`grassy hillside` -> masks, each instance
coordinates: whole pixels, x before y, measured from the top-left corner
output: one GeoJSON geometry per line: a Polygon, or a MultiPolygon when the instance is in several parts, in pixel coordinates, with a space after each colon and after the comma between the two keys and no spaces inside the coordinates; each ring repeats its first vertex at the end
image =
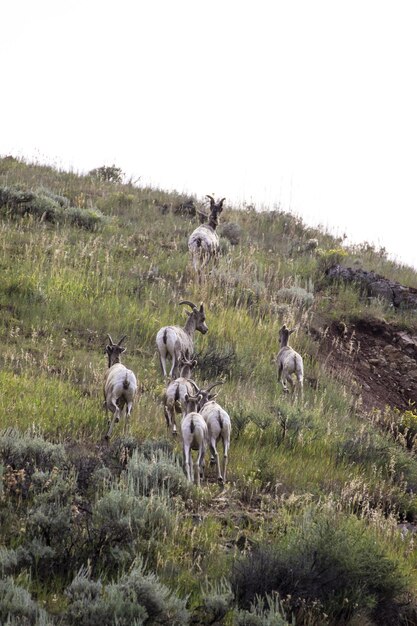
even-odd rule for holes
{"type": "Polygon", "coordinates": [[[0,390],[0,622],[11,624],[382,624],[417,624],[417,584],[413,526],[417,513],[417,464],[414,445],[417,422],[413,404],[406,412],[393,406],[377,411],[362,402],[361,389],[347,371],[336,377],[329,364],[335,346],[322,341],[332,324],[362,319],[383,321],[414,336],[417,332],[416,312],[392,310],[382,300],[364,298],[355,287],[327,283],[323,271],[335,261],[373,271],[416,289],[417,272],[396,264],[367,244],[350,249],[327,232],[306,227],[298,217],[279,211],[259,213],[251,207],[225,208],[221,220],[222,258],[201,286],[195,279],[188,257],[187,238],[199,220],[172,210],[184,200],[180,195],[102,179],[96,172],[87,177],[9,158],[0,159],[0,390]],[[200,384],[224,380],[218,398],[233,419],[228,482],[224,488],[216,485],[214,468],[207,467],[207,481],[200,490],[187,484],[181,467],[181,442],[167,436],[162,404],[164,385],[155,351],[155,335],[161,326],[186,322],[180,299],[205,302],[209,334],[195,336],[199,366],[194,377],[200,384]],[[104,352],[108,333],[115,339],[127,334],[124,363],[136,373],[141,391],[128,433],[119,423],[108,446],[103,439],[107,422],[102,407],[102,384],[107,365],[104,352]],[[304,356],[306,379],[303,403],[286,396],[277,383],[274,358],[278,350],[278,331],[284,322],[298,328],[290,344],[304,356]]]}

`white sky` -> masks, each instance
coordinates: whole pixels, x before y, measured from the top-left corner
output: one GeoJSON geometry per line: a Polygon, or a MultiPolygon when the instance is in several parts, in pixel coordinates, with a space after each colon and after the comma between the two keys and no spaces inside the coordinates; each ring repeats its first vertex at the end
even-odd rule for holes
{"type": "Polygon", "coordinates": [[[385,247],[397,261],[417,266],[417,178],[417,3],[413,0],[209,0],[6,0],[0,4],[0,155],[12,154],[84,172],[98,166],[115,164],[144,183],[202,195],[209,193],[227,197],[230,202],[245,201],[293,210],[311,225],[320,224],[355,241],[368,241],[385,247]]]}

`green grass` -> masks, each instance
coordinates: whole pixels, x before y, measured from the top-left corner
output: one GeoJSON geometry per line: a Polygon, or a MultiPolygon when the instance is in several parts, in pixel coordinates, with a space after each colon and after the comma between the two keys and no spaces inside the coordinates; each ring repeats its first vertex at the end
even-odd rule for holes
{"type": "MultiPolygon", "coordinates": [[[[158,210],[158,204],[177,202],[181,195],[100,180],[21,161],[4,159],[0,161],[0,186],[45,190],[68,199],[69,205],[83,209],[98,209],[109,218],[99,230],[89,231],[74,223],[52,224],[31,215],[11,219],[3,214],[0,223],[0,337],[0,431],[10,428],[42,434],[47,440],[81,445],[100,468],[107,463],[117,481],[124,471],[118,464],[126,448],[101,447],[106,426],[102,386],[107,364],[104,352],[108,332],[115,339],[127,334],[124,363],[136,372],[141,392],[133,410],[129,438],[137,443],[162,441],[167,435],[162,403],[164,386],[155,350],[155,336],[161,325],[186,323],[181,298],[206,304],[208,335],[195,334],[196,352],[226,365],[218,376],[226,382],[219,390],[219,400],[231,414],[233,429],[229,463],[229,482],[224,492],[213,482],[184,500],[178,498],[172,532],[152,547],[152,563],[160,579],[197,607],[208,584],[218,584],[229,572],[239,552],[236,542],[243,533],[254,545],[268,538],[280,538],[288,525],[295,525],[311,504],[323,503],[347,521],[354,514],[373,534],[382,551],[397,558],[407,577],[407,590],[416,597],[415,557],[410,538],[402,539],[395,525],[402,518],[416,519],[417,507],[412,490],[417,483],[417,462],[413,454],[391,438],[382,423],[375,424],[356,414],[356,400],[346,379],[342,385],[328,374],[320,347],[309,331],[312,324],[370,316],[398,322],[417,333],[417,321],[409,314],[396,314],[379,302],[365,303],[355,289],[322,283],[323,258],[329,259],[343,242],[322,231],[305,227],[300,219],[284,212],[260,213],[246,209],[224,211],[223,220],[240,224],[241,244],[227,247],[210,279],[199,285],[194,279],[187,253],[187,236],[198,222],[158,210]],[[283,322],[298,327],[291,344],[303,354],[306,372],[315,385],[306,382],[303,402],[286,397],[277,383],[275,357],[278,350],[278,331],[283,322]],[[321,253],[294,251],[294,242],[302,243],[313,237],[318,239],[321,253]]],[[[360,265],[411,286],[417,286],[417,273],[389,261],[384,253],[366,245],[347,250],[342,262],[360,265]]],[[[51,607],[53,594],[59,594],[59,610],[65,611],[64,587],[42,580],[42,599],[51,607]]],[[[11,512],[0,493],[0,512],[11,526],[11,512]]],[[[24,584],[38,595],[41,584],[35,576],[24,584]]],[[[123,437],[123,422],[115,427],[114,442],[123,437]]],[[[213,381],[195,372],[195,379],[202,384],[213,381]]],[[[181,454],[180,441],[174,441],[173,452],[181,454]]],[[[78,507],[84,495],[76,494],[73,505],[78,507]]],[[[9,538],[0,534],[0,545],[8,545],[9,538]]],[[[23,525],[24,508],[15,513],[23,525]]],[[[88,486],[89,499],[97,484],[88,486]]],[[[83,459],[76,461],[84,472],[83,459]]]]}

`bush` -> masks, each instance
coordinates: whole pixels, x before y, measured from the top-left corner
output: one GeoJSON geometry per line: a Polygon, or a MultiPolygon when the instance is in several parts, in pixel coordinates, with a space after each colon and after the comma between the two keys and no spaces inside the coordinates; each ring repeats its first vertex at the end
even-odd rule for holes
{"type": "Polygon", "coordinates": [[[197,363],[201,377],[207,380],[211,380],[220,376],[231,376],[233,368],[236,362],[236,354],[233,345],[223,343],[221,347],[209,341],[209,345],[206,351],[196,355],[197,363]]]}
{"type": "Polygon", "coordinates": [[[26,589],[16,585],[12,578],[7,578],[0,581],[0,623],[5,625],[14,626],[39,626],[48,624],[47,614],[36,604],[26,589]]]}
{"type": "Polygon", "coordinates": [[[89,230],[94,230],[106,222],[105,216],[98,209],[82,209],[77,207],[69,206],[69,201],[62,196],[58,196],[42,188],[36,192],[28,191],[24,191],[17,188],[0,187],[0,212],[11,217],[31,215],[39,219],[53,223],[63,222],[89,230]]]}
{"type": "Polygon", "coordinates": [[[128,463],[128,479],[130,488],[130,492],[136,495],[148,496],[154,494],[158,495],[176,496],[180,495],[183,499],[190,497],[193,488],[187,480],[183,470],[181,460],[172,454],[168,454],[162,450],[157,450],[150,459],[146,453],[135,451],[128,463]]]}
{"type": "Polygon", "coordinates": [[[121,183],[123,182],[124,174],[122,170],[114,165],[110,166],[102,166],[91,170],[88,174],[92,177],[102,182],[121,183]]]}
{"type": "Polygon", "coordinates": [[[31,561],[30,555],[23,547],[19,547],[16,549],[11,549],[1,546],[0,547],[0,577],[2,577],[17,573],[21,567],[30,565],[31,561]]]}
{"type": "Polygon", "coordinates": [[[153,545],[166,535],[171,532],[175,519],[168,505],[161,497],[138,497],[119,488],[112,488],[99,499],[94,506],[90,534],[89,554],[95,568],[102,567],[110,573],[119,571],[131,563],[137,553],[143,551],[151,558],[153,545]]]}
{"type": "Polygon", "coordinates": [[[217,583],[212,583],[206,582],[202,590],[203,601],[201,605],[194,609],[192,617],[192,623],[201,625],[222,624],[225,617],[231,607],[233,600],[233,594],[231,590],[230,584],[226,579],[222,579],[217,583]]]}
{"type": "Polygon", "coordinates": [[[334,265],[338,265],[342,263],[343,259],[347,256],[347,252],[341,248],[336,248],[327,250],[317,249],[318,263],[318,272],[323,274],[334,265]]]}
{"type": "Polygon", "coordinates": [[[229,241],[231,245],[238,245],[241,240],[241,233],[242,231],[240,225],[236,223],[225,223],[219,230],[220,236],[225,237],[229,241]]]}
{"type": "Polygon", "coordinates": [[[120,626],[162,625],[169,624],[173,626],[188,625],[189,618],[184,601],[178,598],[164,585],[160,582],[155,574],[144,572],[143,564],[139,562],[130,573],[123,576],[117,582],[104,586],[99,582],[91,581],[87,570],[81,570],[65,593],[69,600],[65,623],[69,626],[112,626],[116,624],[120,626]]]}
{"type": "Polygon", "coordinates": [[[277,302],[291,303],[295,303],[300,306],[308,307],[312,305],[314,301],[314,294],[301,287],[295,286],[291,286],[293,287],[279,289],[276,295],[277,302]]]}
{"type": "Polygon", "coordinates": [[[95,230],[106,222],[105,216],[97,209],[84,209],[77,207],[69,207],[64,214],[65,221],[71,225],[79,227],[91,231],[95,230]]]}
{"type": "Polygon", "coordinates": [[[34,488],[33,477],[37,472],[35,483],[41,481],[43,476],[45,482],[49,479],[50,475],[60,469],[65,468],[69,465],[64,448],[61,444],[54,444],[47,441],[40,436],[33,435],[29,432],[21,433],[14,429],[9,429],[0,433],[0,458],[5,468],[4,485],[7,493],[17,495],[24,498],[28,496],[30,491],[34,488]]]}
{"type": "Polygon", "coordinates": [[[83,526],[76,523],[79,513],[76,503],[75,496],[76,477],[73,473],[65,477],[59,474],[53,474],[45,483],[43,477],[40,483],[44,490],[35,496],[28,512],[26,525],[25,546],[31,556],[33,569],[41,580],[47,579],[53,574],[70,571],[80,556],[79,550],[83,540],[83,526]]]}
{"type": "Polygon", "coordinates": [[[273,594],[272,596],[266,595],[265,600],[258,598],[255,603],[252,604],[250,610],[246,610],[236,611],[234,615],[234,626],[289,626],[294,622],[289,622],[283,617],[284,609],[277,594],[273,594]]]}
{"type": "Polygon", "coordinates": [[[405,580],[397,565],[385,555],[363,523],[353,516],[345,517],[328,511],[318,512],[311,510],[306,513],[300,525],[292,529],[277,545],[260,547],[249,556],[238,560],[233,570],[232,587],[241,608],[249,609],[259,595],[262,599],[276,590],[282,598],[290,597],[289,610],[295,613],[305,610],[328,614],[335,623],[343,623],[359,612],[367,611],[375,615],[384,608],[395,605],[395,598],[405,589],[405,580]]]}

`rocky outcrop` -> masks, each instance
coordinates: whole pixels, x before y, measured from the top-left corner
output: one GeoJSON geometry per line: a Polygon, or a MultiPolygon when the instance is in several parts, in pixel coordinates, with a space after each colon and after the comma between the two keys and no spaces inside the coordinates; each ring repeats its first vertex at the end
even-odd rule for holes
{"type": "Polygon", "coordinates": [[[417,289],[405,286],[397,282],[389,280],[380,275],[370,271],[366,271],[362,269],[357,269],[346,267],[339,265],[335,265],[326,270],[326,275],[329,279],[358,284],[361,290],[369,297],[378,297],[383,299],[390,303],[394,308],[411,309],[417,310],[417,289]]]}

